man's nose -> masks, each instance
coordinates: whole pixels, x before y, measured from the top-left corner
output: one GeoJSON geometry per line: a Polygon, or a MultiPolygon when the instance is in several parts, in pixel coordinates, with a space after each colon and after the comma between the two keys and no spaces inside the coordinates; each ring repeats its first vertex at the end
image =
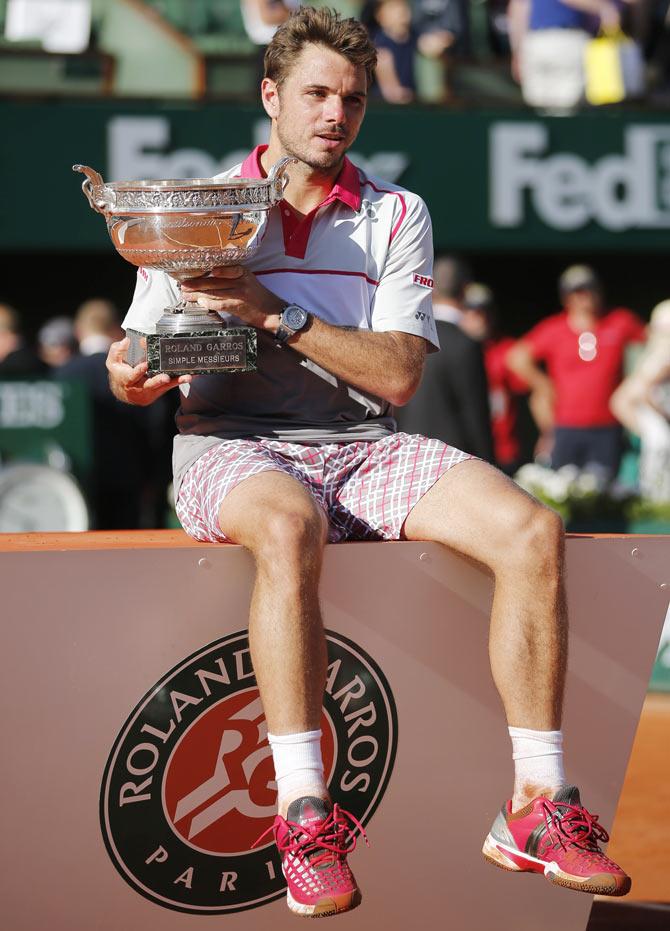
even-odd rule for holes
{"type": "Polygon", "coordinates": [[[345,112],[342,98],[336,95],[332,95],[327,98],[324,109],[324,117],[330,122],[341,123],[345,123],[345,112]]]}

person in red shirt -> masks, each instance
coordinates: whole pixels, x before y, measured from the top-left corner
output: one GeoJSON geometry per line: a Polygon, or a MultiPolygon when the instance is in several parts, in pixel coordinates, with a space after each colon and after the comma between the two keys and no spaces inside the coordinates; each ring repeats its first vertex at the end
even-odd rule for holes
{"type": "Polygon", "coordinates": [[[539,456],[547,456],[554,470],[571,463],[581,468],[597,464],[610,479],[617,475],[621,455],[622,431],[609,406],[611,395],[622,379],[624,354],[627,344],[644,340],[645,324],[630,310],[620,307],[609,309],[605,306],[601,284],[593,269],[583,264],[568,267],[558,281],[564,310],[539,322],[510,350],[507,359],[511,369],[534,389],[536,400],[532,412],[541,434],[537,450],[539,456]]]}
{"type": "Polygon", "coordinates": [[[508,475],[513,475],[521,464],[522,453],[518,427],[518,397],[528,393],[528,385],[512,371],[507,363],[507,354],[516,342],[513,337],[500,334],[498,313],[492,290],[485,285],[473,281],[465,289],[461,327],[472,338],[482,343],[489,393],[489,402],[496,464],[508,475]]]}

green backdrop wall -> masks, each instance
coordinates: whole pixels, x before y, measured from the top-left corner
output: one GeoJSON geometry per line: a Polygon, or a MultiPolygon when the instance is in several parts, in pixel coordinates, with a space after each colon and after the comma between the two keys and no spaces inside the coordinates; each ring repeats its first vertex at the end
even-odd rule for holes
{"type": "MultiPolygon", "coordinates": [[[[353,159],[375,174],[416,191],[427,200],[433,218],[436,248],[501,252],[572,251],[660,252],[666,250],[670,225],[670,120],[662,115],[614,111],[563,118],[539,118],[530,113],[456,112],[434,109],[370,107],[353,159]]],[[[70,172],[75,161],[91,164],[108,180],[157,177],[207,176],[238,161],[252,145],[267,138],[267,123],[260,108],[234,106],[164,106],[154,103],[25,103],[0,101],[2,197],[0,201],[0,247],[6,250],[91,251],[110,249],[102,219],[93,214],[79,190],[81,177],[70,172]]]]}

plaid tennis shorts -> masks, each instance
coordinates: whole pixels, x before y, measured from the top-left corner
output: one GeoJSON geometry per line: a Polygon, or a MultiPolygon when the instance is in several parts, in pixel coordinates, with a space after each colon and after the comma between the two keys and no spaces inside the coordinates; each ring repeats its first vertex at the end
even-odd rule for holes
{"type": "Polygon", "coordinates": [[[446,471],[458,463],[474,457],[440,441],[417,435],[395,433],[380,440],[320,445],[308,445],[270,440],[227,440],[209,450],[193,464],[183,479],[176,504],[177,516],[188,534],[201,542],[229,542],[221,530],[218,519],[219,509],[226,495],[243,480],[261,472],[280,471],[295,478],[309,491],[329,519],[329,542],[352,540],[398,540],[406,517],[418,501],[446,471]]]}

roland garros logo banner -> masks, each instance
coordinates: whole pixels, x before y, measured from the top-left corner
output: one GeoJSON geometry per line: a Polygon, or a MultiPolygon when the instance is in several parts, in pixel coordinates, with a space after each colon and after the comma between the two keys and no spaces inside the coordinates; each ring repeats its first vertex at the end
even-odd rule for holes
{"type": "MultiPolygon", "coordinates": [[[[265,721],[251,664],[246,630],[213,642],[179,663],[145,694],[122,727],[109,756],[102,783],[100,808],[102,832],[109,855],[121,875],[135,890],[155,903],[184,912],[207,914],[231,913],[263,905],[283,896],[285,887],[279,856],[271,839],[252,850],[252,844],[271,825],[276,813],[276,786],[265,721]]],[[[326,777],[334,799],[366,825],[383,797],[393,768],[397,743],[397,713],[389,684],[377,663],[355,642],[329,631],[327,635],[329,664],[322,716],[322,747],[326,777]]]]}

